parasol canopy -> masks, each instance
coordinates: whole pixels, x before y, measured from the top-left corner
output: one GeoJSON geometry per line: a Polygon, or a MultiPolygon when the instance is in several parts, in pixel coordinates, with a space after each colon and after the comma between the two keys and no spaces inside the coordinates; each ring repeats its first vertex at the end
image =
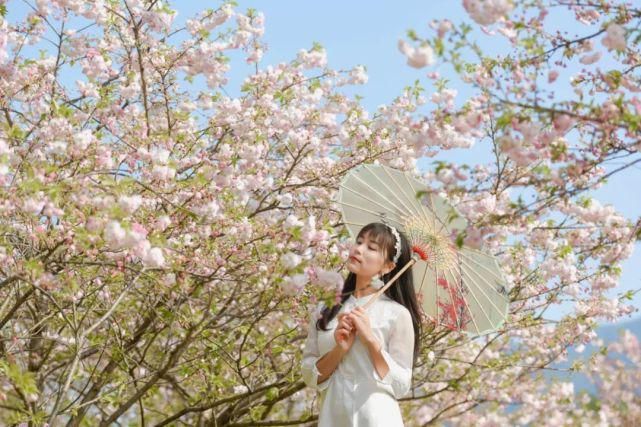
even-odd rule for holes
{"type": "MultiPolygon", "coordinates": [[[[467,228],[467,221],[443,198],[429,191],[428,187],[407,173],[381,165],[364,164],[349,172],[340,184],[337,201],[341,208],[343,220],[351,236],[355,238],[362,227],[373,222],[380,222],[390,225],[405,233],[416,255],[411,263],[415,291],[425,314],[434,321],[442,326],[476,335],[492,332],[498,328],[506,318],[508,309],[507,284],[496,258],[484,251],[456,244],[457,239],[467,228]]],[[[399,275],[389,281],[387,285],[396,280],[399,275]]]]}

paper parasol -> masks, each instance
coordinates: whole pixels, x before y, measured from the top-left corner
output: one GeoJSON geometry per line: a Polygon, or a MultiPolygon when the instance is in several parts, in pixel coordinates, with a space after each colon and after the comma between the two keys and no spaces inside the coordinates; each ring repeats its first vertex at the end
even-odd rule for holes
{"type": "MultiPolygon", "coordinates": [[[[367,164],[354,169],[340,183],[337,201],[341,208],[343,221],[354,239],[362,227],[373,222],[386,223],[405,233],[413,249],[413,259],[404,268],[412,268],[415,289],[425,314],[439,324],[454,330],[463,330],[475,335],[488,333],[497,329],[506,318],[509,302],[507,296],[507,283],[495,258],[484,251],[456,244],[457,237],[467,228],[467,221],[443,198],[431,193],[427,187],[407,173],[384,166],[367,164]]],[[[400,272],[373,296],[372,302],[400,276],[400,272]]]]}

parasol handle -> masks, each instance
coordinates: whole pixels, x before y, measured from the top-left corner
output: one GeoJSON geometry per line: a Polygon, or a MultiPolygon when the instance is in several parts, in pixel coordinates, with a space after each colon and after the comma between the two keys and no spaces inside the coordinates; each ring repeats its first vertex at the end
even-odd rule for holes
{"type": "Polygon", "coordinates": [[[408,269],[416,263],[417,259],[413,256],[404,267],[396,273],[394,277],[387,282],[384,286],[375,293],[373,295],[364,305],[363,308],[366,309],[374,303],[378,298],[382,294],[408,269]]]}

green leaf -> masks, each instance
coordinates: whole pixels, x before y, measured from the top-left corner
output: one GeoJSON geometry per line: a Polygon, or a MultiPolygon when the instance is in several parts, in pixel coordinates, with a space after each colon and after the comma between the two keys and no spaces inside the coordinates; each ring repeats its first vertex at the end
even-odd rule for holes
{"type": "Polygon", "coordinates": [[[312,47],[311,51],[315,52],[318,51],[323,51],[324,49],[323,45],[320,42],[314,41],[312,45],[312,47]]]}
{"type": "Polygon", "coordinates": [[[558,254],[560,258],[564,258],[568,255],[572,253],[572,248],[570,245],[566,245],[562,247],[561,247],[558,254]]]}
{"type": "Polygon", "coordinates": [[[580,372],[582,369],[584,365],[583,361],[579,360],[575,360],[572,364],[570,368],[571,371],[576,372],[580,372]]]}
{"type": "Polygon", "coordinates": [[[15,125],[9,129],[9,137],[15,139],[20,140],[24,139],[25,134],[24,130],[19,127],[15,125]]]}
{"type": "Polygon", "coordinates": [[[628,299],[626,300],[632,301],[634,297],[636,291],[630,290],[626,292],[622,295],[623,300],[624,299],[628,299]]]}
{"type": "Polygon", "coordinates": [[[599,412],[601,409],[601,401],[597,398],[595,396],[591,396],[590,400],[586,406],[586,408],[595,412],[599,412]]]}
{"type": "Polygon", "coordinates": [[[441,38],[436,38],[433,44],[433,47],[435,52],[438,56],[442,56],[444,52],[444,44],[441,38]]]}
{"type": "Polygon", "coordinates": [[[465,236],[466,233],[464,232],[457,234],[455,241],[456,246],[460,249],[463,247],[465,236]]]}
{"type": "Polygon", "coordinates": [[[567,147],[565,143],[560,140],[558,140],[555,144],[551,146],[551,157],[553,161],[557,161],[563,157],[567,152],[567,147]]]}
{"type": "Polygon", "coordinates": [[[638,131],[641,127],[641,116],[636,114],[633,114],[627,111],[626,110],[623,114],[623,119],[626,124],[631,132],[634,132],[638,131]]]}
{"type": "Polygon", "coordinates": [[[506,111],[497,119],[496,124],[496,128],[500,130],[501,130],[508,126],[512,121],[513,116],[514,118],[514,114],[510,111],[506,111]]]}
{"type": "Polygon", "coordinates": [[[252,407],[250,410],[250,416],[253,421],[256,421],[260,420],[263,413],[265,409],[265,405],[259,405],[252,407]]]}
{"type": "Polygon", "coordinates": [[[268,400],[272,400],[278,397],[279,393],[279,389],[277,387],[273,387],[269,389],[268,389],[266,393],[266,397],[268,400]]]}
{"type": "Polygon", "coordinates": [[[610,70],[606,75],[609,82],[613,84],[615,88],[619,87],[621,81],[622,73],[620,70],[610,70]]]}
{"type": "Polygon", "coordinates": [[[33,372],[23,371],[19,365],[6,362],[5,360],[0,360],[0,371],[10,380],[13,385],[25,394],[34,394],[38,393],[38,390],[35,379],[35,375],[33,372]]]}

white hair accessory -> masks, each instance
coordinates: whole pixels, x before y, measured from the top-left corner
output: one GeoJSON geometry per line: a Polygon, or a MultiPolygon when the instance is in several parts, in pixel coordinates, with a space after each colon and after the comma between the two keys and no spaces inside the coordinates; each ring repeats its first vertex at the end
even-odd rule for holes
{"type": "Polygon", "coordinates": [[[392,226],[388,224],[385,225],[391,230],[391,231],[395,238],[395,252],[393,260],[393,262],[395,265],[398,261],[400,257],[401,253],[401,238],[398,231],[392,226]]]}

